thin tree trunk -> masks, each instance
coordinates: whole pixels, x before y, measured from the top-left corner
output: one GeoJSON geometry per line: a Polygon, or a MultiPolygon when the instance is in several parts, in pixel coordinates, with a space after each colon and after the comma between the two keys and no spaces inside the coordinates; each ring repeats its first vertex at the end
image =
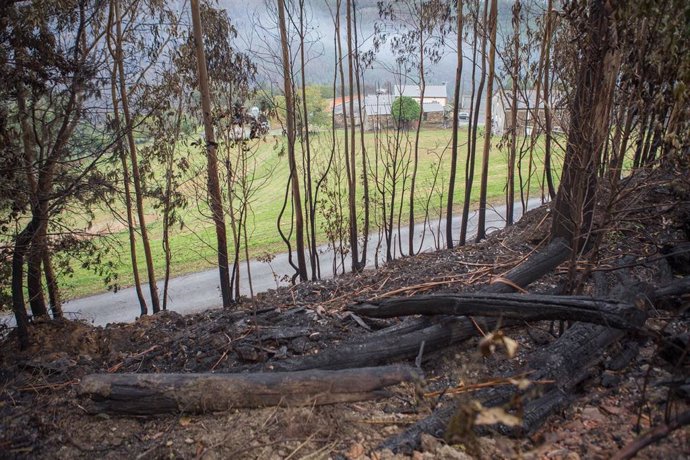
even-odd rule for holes
{"type": "Polygon", "coordinates": [[[281,39],[283,78],[287,115],[288,159],[289,161],[292,190],[292,202],[295,216],[296,246],[298,265],[298,274],[301,281],[307,281],[308,277],[305,254],[304,239],[304,224],[300,188],[295,155],[295,108],[290,65],[290,56],[288,46],[288,40],[285,15],[285,4],[284,0],[278,0],[278,6],[279,24],[281,39]]]}
{"type": "Polygon", "coordinates": [[[116,60],[119,72],[120,94],[122,108],[125,122],[132,172],[132,180],[135,191],[136,208],[138,215],[141,237],[147,268],[147,273],[153,313],[157,313],[160,309],[160,306],[153,261],[146,223],[143,199],[143,194],[137,156],[136,144],[133,131],[133,121],[130,113],[127,89],[122,46],[123,35],[122,34],[121,19],[119,11],[119,1],[114,2],[116,33],[116,60]]]}
{"type": "Polygon", "coordinates": [[[550,97],[550,74],[549,70],[550,66],[550,50],[551,48],[553,15],[552,11],[553,7],[553,0],[549,0],[546,15],[546,27],[544,41],[545,39],[544,68],[543,90],[545,125],[545,146],[544,163],[545,175],[550,199],[554,201],[556,194],[556,189],[553,178],[552,155],[551,149],[552,137],[552,117],[550,97]]]}
{"type": "Polygon", "coordinates": [[[531,190],[531,182],[533,173],[534,155],[534,150],[537,139],[538,128],[540,124],[539,114],[542,92],[541,88],[545,66],[546,46],[549,41],[542,40],[537,70],[537,74],[535,86],[535,103],[533,107],[530,107],[528,98],[528,105],[525,125],[531,120],[532,128],[530,135],[530,139],[527,176],[526,183],[524,187],[521,179],[521,200],[523,208],[523,213],[526,212],[531,190]]]}
{"type": "Polygon", "coordinates": [[[32,314],[35,317],[44,316],[48,314],[43,291],[42,280],[42,273],[41,266],[43,257],[42,256],[41,245],[40,241],[42,237],[43,230],[40,228],[35,234],[29,249],[29,254],[27,262],[27,289],[29,297],[29,302],[32,314]]]}
{"type": "Polygon", "coordinates": [[[54,318],[62,318],[63,314],[59,288],[56,275],[55,276],[51,258],[51,254],[48,248],[44,246],[43,255],[43,267],[47,288],[51,311],[54,318]]]}
{"type": "MultiPolygon", "coordinates": [[[[349,104],[350,108],[349,114],[350,120],[350,142],[349,157],[346,161],[346,169],[348,181],[348,196],[350,244],[352,263],[352,272],[359,272],[362,268],[359,261],[358,234],[358,228],[356,202],[357,176],[356,169],[356,154],[355,150],[356,140],[356,130],[354,112],[354,74],[352,20],[352,0],[346,0],[347,41],[348,51],[347,55],[348,59],[349,92],[350,98],[349,104]]],[[[348,140],[346,133],[345,140],[346,145],[348,140]]],[[[343,108],[346,106],[343,101],[343,108]]]]}
{"type": "Polygon", "coordinates": [[[415,133],[414,150],[413,169],[411,177],[409,200],[408,231],[408,255],[415,255],[414,246],[414,235],[415,217],[414,206],[416,186],[416,178],[418,169],[419,157],[419,142],[420,134],[424,113],[424,97],[426,83],[424,74],[425,70],[424,63],[424,46],[422,26],[420,23],[419,41],[420,51],[420,112],[418,117],[416,130],[415,133]]]}
{"type": "Polygon", "coordinates": [[[224,308],[230,306],[233,300],[229,277],[229,273],[226,230],[218,172],[216,144],[211,114],[211,103],[205,54],[203,44],[203,33],[200,15],[199,0],[191,0],[192,22],[202,107],[204,127],[206,141],[208,190],[217,239],[217,247],[219,271],[222,299],[224,308]]]}
{"type": "Polygon", "coordinates": [[[172,179],[174,163],[174,155],[176,150],[177,140],[179,139],[182,119],[182,111],[183,107],[181,94],[180,94],[176,115],[176,122],[174,132],[174,142],[170,148],[168,155],[166,167],[166,178],[163,225],[163,247],[165,255],[165,267],[162,308],[165,312],[167,309],[168,293],[171,269],[172,252],[170,245],[170,233],[171,221],[170,216],[172,209],[171,201],[172,187],[172,179]]]}
{"type": "MultiPolygon", "coordinates": [[[[365,129],[362,103],[364,102],[360,85],[361,67],[359,57],[355,61],[355,67],[356,81],[359,105],[360,135],[360,141],[362,164],[363,198],[364,214],[364,219],[362,233],[363,239],[362,243],[361,258],[358,265],[363,269],[367,263],[367,254],[370,226],[369,184],[367,162],[367,152],[365,142],[364,129],[365,129]]],[[[356,10],[357,12],[356,0],[352,0],[353,4],[353,27],[355,50],[358,53],[359,48],[356,10]]]]}
{"type": "Polygon", "coordinates": [[[17,325],[17,332],[19,341],[20,349],[25,350],[29,344],[28,321],[28,317],[25,305],[23,279],[24,269],[24,258],[30,248],[30,242],[38,226],[38,219],[34,216],[24,229],[20,232],[15,241],[12,262],[12,303],[17,325]]]}
{"type": "MultiPolygon", "coordinates": [[[[335,32],[337,39],[337,53],[339,65],[340,88],[344,139],[344,154],[346,170],[348,182],[348,203],[350,198],[350,171],[348,163],[349,159],[348,126],[349,126],[345,100],[345,82],[343,66],[343,58],[340,19],[341,0],[336,0],[336,11],[335,32]]],[[[348,224],[349,239],[353,239],[351,224],[348,224]]],[[[353,271],[355,268],[356,258],[352,259],[353,271]]],[[[348,204],[348,210],[352,212],[352,208],[348,204]]],[[[356,248],[356,231],[354,237],[356,248]]],[[[350,220],[353,213],[349,212],[350,220]]],[[[351,251],[353,243],[351,241],[351,251]]],[[[335,128],[334,133],[335,136],[335,128]]]]}
{"type": "Polygon", "coordinates": [[[485,112],[485,134],[481,178],[478,223],[476,241],[478,242],[485,238],[486,234],[485,226],[488,177],[489,156],[491,148],[492,118],[492,105],[493,87],[495,63],[496,47],[495,43],[496,39],[497,11],[497,0],[491,0],[491,5],[488,28],[485,32],[489,34],[490,47],[489,58],[489,68],[485,112]]]}
{"type": "Polygon", "coordinates": [[[519,0],[513,5],[514,48],[511,103],[511,116],[510,149],[508,164],[508,168],[506,210],[506,225],[512,225],[514,221],[515,181],[515,168],[517,152],[517,98],[519,82],[520,62],[520,15],[521,5],[519,0]]]}
{"type": "MultiPolygon", "coordinates": [[[[41,166],[36,162],[35,149],[36,145],[34,133],[30,123],[28,109],[26,105],[26,89],[23,83],[19,82],[16,89],[17,93],[16,99],[19,112],[19,121],[23,152],[23,161],[26,174],[27,183],[29,187],[32,214],[40,217],[40,203],[38,197],[38,188],[36,175],[34,172],[41,166]]],[[[41,233],[40,229],[32,238],[27,265],[27,288],[32,315],[38,316],[47,315],[41,280],[42,249],[44,241],[41,241],[41,233]]],[[[20,62],[25,50],[20,48],[17,52],[19,56],[18,62],[20,62]]]]}
{"type": "Polygon", "coordinates": [[[446,243],[448,249],[453,247],[452,225],[453,219],[453,206],[457,168],[458,154],[458,139],[460,100],[462,78],[463,56],[462,44],[463,20],[463,0],[458,0],[457,5],[457,60],[455,80],[452,131],[451,162],[450,170],[446,211],[446,243]]]}
{"type": "MultiPolygon", "coordinates": [[[[134,285],[140,308],[141,315],[146,315],[148,312],[146,301],[142,290],[137,260],[135,224],[132,210],[133,208],[131,199],[130,178],[125,151],[122,140],[122,131],[120,121],[119,104],[119,100],[117,96],[117,80],[118,64],[114,62],[111,71],[111,98],[113,106],[113,114],[114,130],[117,137],[115,148],[121,162],[123,174],[124,196],[126,211],[127,224],[130,255],[134,285]]],[[[114,4],[116,0],[110,2],[107,44],[113,60],[117,61],[117,53],[112,47],[115,37],[113,37],[112,24],[114,20],[114,4]]]]}
{"type": "MultiPolygon", "coordinates": [[[[477,15],[475,18],[473,29],[473,59],[472,82],[472,104],[474,112],[471,116],[469,131],[468,150],[468,156],[466,161],[465,178],[465,188],[461,226],[459,245],[465,245],[467,237],[467,230],[469,218],[469,210],[473,183],[476,154],[476,149],[477,127],[479,115],[480,103],[484,85],[486,72],[485,67],[486,39],[484,33],[482,38],[481,65],[479,89],[475,92],[477,46],[478,14],[479,4],[477,0],[477,15]]],[[[485,25],[487,17],[487,4],[485,1],[483,16],[485,25]]]]}
{"type": "Polygon", "coordinates": [[[300,43],[300,60],[301,90],[304,134],[303,139],[303,144],[306,151],[305,166],[306,205],[309,230],[308,234],[311,271],[311,276],[312,280],[316,280],[320,277],[318,267],[318,250],[316,242],[316,206],[314,202],[311,167],[312,165],[308,112],[306,93],[306,77],[305,66],[306,64],[304,34],[305,36],[304,11],[304,0],[300,0],[299,5],[300,43]]]}

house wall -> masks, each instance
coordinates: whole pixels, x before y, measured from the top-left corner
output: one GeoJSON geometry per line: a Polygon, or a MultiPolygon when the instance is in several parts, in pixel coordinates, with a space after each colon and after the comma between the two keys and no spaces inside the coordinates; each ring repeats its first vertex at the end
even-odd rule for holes
{"type": "MultiPolygon", "coordinates": [[[[345,125],[345,118],[344,120],[345,115],[342,113],[338,113],[340,114],[335,114],[334,119],[334,126],[337,128],[343,128],[345,125]]],[[[359,114],[355,112],[355,126],[359,126],[360,124],[359,114]]],[[[348,126],[349,128],[351,119],[350,121],[349,115],[347,119],[348,126]]]]}
{"type": "MultiPolygon", "coordinates": [[[[525,109],[518,109],[517,118],[517,131],[518,135],[529,135],[529,128],[534,128],[543,131],[545,124],[545,113],[544,109],[537,110],[537,120],[534,120],[532,116],[534,111],[525,109]]],[[[552,130],[555,132],[561,132],[565,131],[565,117],[566,111],[561,109],[551,111],[552,117],[552,130]]],[[[496,134],[502,134],[512,129],[512,109],[508,109],[504,111],[505,117],[500,120],[503,122],[503,130],[497,130],[496,134]]]]}
{"type": "MultiPolygon", "coordinates": [[[[426,103],[431,103],[435,102],[445,107],[447,103],[447,98],[431,97],[425,96],[424,101],[426,103]]],[[[421,100],[421,98],[412,98],[415,99],[419,104],[421,100]]]]}
{"type": "Polygon", "coordinates": [[[376,130],[377,128],[381,130],[393,128],[395,126],[391,114],[385,114],[387,115],[380,114],[382,115],[366,115],[365,128],[367,130],[376,130]]]}
{"type": "Polygon", "coordinates": [[[445,125],[444,120],[444,112],[427,112],[423,116],[422,126],[433,127],[441,127],[445,125]]]}

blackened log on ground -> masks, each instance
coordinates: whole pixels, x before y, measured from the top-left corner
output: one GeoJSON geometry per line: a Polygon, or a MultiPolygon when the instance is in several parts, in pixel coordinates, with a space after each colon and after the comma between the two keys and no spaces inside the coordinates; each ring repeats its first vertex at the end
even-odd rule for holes
{"type": "Polygon", "coordinates": [[[271,370],[284,371],[291,371],[307,369],[344,369],[354,367],[380,365],[396,360],[411,359],[416,357],[420,351],[421,344],[424,343],[424,357],[433,351],[438,350],[467,339],[478,334],[475,325],[466,318],[450,318],[418,330],[409,331],[404,334],[379,335],[359,343],[344,343],[320,353],[281,361],[266,363],[271,370]]]}
{"type": "MultiPolygon", "coordinates": [[[[389,363],[396,360],[416,358],[424,341],[424,356],[441,349],[468,339],[478,334],[472,322],[465,318],[455,317],[445,317],[432,320],[425,318],[417,319],[377,331],[371,334],[363,341],[343,343],[334,348],[328,349],[316,355],[312,355],[263,364],[273,370],[292,371],[306,369],[339,369],[389,363]]],[[[569,250],[564,240],[556,239],[542,251],[538,252],[516,267],[504,274],[501,278],[509,283],[498,282],[482,287],[481,292],[494,293],[511,292],[515,289],[510,284],[524,287],[537,280],[554,269],[568,258],[569,250]]],[[[495,321],[488,321],[482,326],[492,328],[495,321]]]]}
{"type": "MultiPolygon", "coordinates": [[[[525,399],[522,426],[517,428],[502,427],[503,432],[514,435],[534,432],[555,410],[567,406],[572,399],[573,389],[591,374],[592,367],[602,361],[607,348],[625,336],[625,331],[591,324],[577,323],[566,331],[560,338],[543,350],[534,354],[523,371],[529,373],[530,380],[554,380],[552,384],[542,387],[542,396],[529,400],[525,399]]],[[[417,447],[422,433],[430,433],[438,436],[443,434],[450,418],[456,411],[455,403],[448,403],[435,410],[430,416],[409,427],[403,432],[385,441],[380,447],[390,449],[397,452],[409,452],[417,447]]],[[[473,395],[487,407],[504,404],[513,397],[515,390],[509,387],[499,387],[473,395]]],[[[629,275],[621,274],[621,279],[627,281],[612,290],[631,303],[635,297],[643,294],[644,286],[635,286],[631,284],[629,275]]],[[[644,324],[645,318],[640,318],[636,312],[631,316],[625,317],[639,327],[644,324]]]]}
{"type": "Polygon", "coordinates": [[[632,330],[640,326],[639,320],[645,318],[645,314],[631,305],[613,300],[596,299],[579,296],[559,296],[532,294],[503,294],[470,293],[449,295],[422,295],[388,299],[375,303],[366,303],[350,306],[348,309],[360,315],[381,318],[416,315],[438,315],[481,316],[499,318],[519,319],[527,321],[554,320],[582,321],[622,329],[632,330]],[[629,321],[625,315],[635,318],[636,322],[629,321]]]}
{"type": "Polygon", "coordinates": [[[659,287],[653,291],[653,302],[661,298],[671,296],[679,296],[690,293],[690,276],[682,278],[673,280],[659,287]]]}
{"type": "MultiPolygon", "coordinates": [[[[522,288],[526,288],[531,283],[541,278],[552,271],[562,263],[569,259],[570,253],[569,247],[565,240],[561,238],[554,238],[545,249],[534,254],[502,276],[502,278],[522,288]]],[[[516,291],[513,287],[497,279],[491,284],[481,289],[481,292],[488,293],[504,293],[516,291]]]]}
{"type": "Polygon", "coordinates": [[[79,393],[92,399],[95,411],[134,415],[153,415],[167,413],[202,413],[239,408],[247,408],[279,405],[292,406],[310,406],[376,399],[386,397],[389,393],[384,388],[396,384],[421,379],[421,371],[409,366],[393,365],[335,371],[314,370],[288,373],[212,374],[94,374],[86,376],[82,381],[79,393]]]}
{"type": "MultiPolygon", "coordinates": [[[[590,324],[578,323],[569,329],[557,340],[544,350],[535,355],[522,372],[529,373],[530,380],[551,381],[555,382],[541,387],[542,396],[526,401],[523,411],[523,425],[516,428],[502,427],[498,428],[505,434],[520,435],[532,433],[556,410],[566,407],[572,399],[572,390],[589,375],[589,369],[602,360],[606,349],[624,335],[623,331],[590,324]]],[[[378,447],[396,452],[410,452],[417,447],[422,433],[428,433],[442,437],[449,420],[456,410],[455,404],[450,403],[443,406],[428,417],[410,427],[405,431],[388,439],[378,447]]],[[[514,396],[515,390],[510,387],[499,387],[475,395],[486,408],[505,404],[514,396]]]]}

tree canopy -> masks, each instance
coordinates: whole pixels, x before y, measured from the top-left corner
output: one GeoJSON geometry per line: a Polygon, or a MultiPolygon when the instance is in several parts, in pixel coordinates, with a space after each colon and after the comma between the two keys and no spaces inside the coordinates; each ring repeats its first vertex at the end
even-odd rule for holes
{"type": "Polygon", "coordinates": [[[391,107],[391,115],[395,121],[405,127],[407,127],[411,121],[418,120],[421,110],[420,104],[412,98],[407,96],[402,96],[395,99],[391,107]]]}

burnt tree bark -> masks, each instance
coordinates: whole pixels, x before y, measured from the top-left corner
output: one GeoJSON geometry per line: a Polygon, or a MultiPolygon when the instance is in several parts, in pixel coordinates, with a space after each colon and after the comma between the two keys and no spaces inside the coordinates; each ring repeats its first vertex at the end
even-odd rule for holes
{"type": "Polygon", "coordinates": [[[459,114],[461,102],[460,97],[462,81],[463,55],[462,48],[463,16],[463,0],[457,1],[457,40],[456,44],[457,52],[457,59],[454,92],[454,96],[452,131],[451,160],[446,211],[446,245],[448,249],[453,247],[452,225],[453,217],[453,207],[458,156],[458,142],[459,114]]]}
{"type": "Polygon", "coordinates": [[[581,45],[582,60],[578,72],[575,93],[570,109],[570,125],[561,181],[554,205],[554,217],[552,225],[552,236],[562,237],[569,241],[573,254],[577,254],[588,243],[587,239],[591,229],[596,198],[597,175],[608,132],[611,100],[620,59],[615,49],[615,32],[612,26],[615,4],[604,0],[591,0],[585,33],[581,45]]]}
{"type": "Polygon", "coordinates": [[[201,101],[206,142],[207,162],[207,182],[210,205],[216,232],[218,265],[223,306],[227,307],[233,302],[230,281],[226,228],[218,172],[217,148],[212,121],[210,93],[206,60],[203,43],[203,34],[198,0],[192,0],[191,5],[194,41],[201,96],[201,101]]]}
{"type": "MultiPolygon", "coordinates": [[[[424,353],[427,354],[471,338],[477,333],[475,325],[465,317],[444,317],[442,321],[435,322],[428,319],[418,319],[402,326],[396,326],[378,331],[364,341],[339,344],[337,348],[326,350],[318,354],[272,363],[273,369],[284,370],[296,370],[320,368],[325,369],[337,369],[387,363],[394,360],[414,358],[419,354],[420,347],[424,342],[424,353]]],[[[548,273],[569,257],[564,240],[556,239],[543,251],[538,253],[523,263],[511,270],[501,277],[509,283],[498,282],[486,286],[480,291],[486,293],[504,293],[513,291],[512,285],[524,287],[548,273]]]]}
{"type": "Polygon", "coordinates": [[[288,147],[287,151],[290,169],[290,174],[292,197],[292,204],[295,216],[296,246],[298,265],[298,274],[300,281],[307,281],[308,278],[304,239],[304,223],[302,203],[295,152],[296,135],[295,118],[295,105],[291,72],[290,58],[285,11],[285,4],[284,0],[278,0],[278,11],[280,35],[281,39],[282,63],[284,92],[286,105],[286,116],[288,147]]]}
{"type": "MultiPolygon", "coordinates": [[[[528,374],[531,381],[553,381],[542,388],[540,395],[525,403],[522,413],[522,426],[511,428],[503,426],[499,428],[503,433],[515,436],[529,434],[535,431],[553,411],[564,407],[571,401],[574,388],[586,378],[590,376],[590,369],[604,359],[607,348],[625,336],[626,331],[593,324],[577,323],[566,331],[561,337],[546,348],[532,355],[521,373],[528,374]]],[[[398,451],[408,452],[416,447],[422,433],[431,433],[442,436],[449,419],[456,411],[455,404],[447,404],[434,412],[431,416],[412,426],[402,433],[385,441],[380,447],[398,451]]],[[[506,404],[514,397],[516,389],[510,387],[498,387],[475,395],[486,408],[506,404]]],[[[637,328],[643,327],[647,315],[638,309],[630,309],[622,312],[623,320],[637,328]]]]}
{"type": "Polygon", "coordinates": [[[498,318],[520,319],[525,321],[558,320],[579,321],[602,325],[613,328],[630,330],[638,328],[644,322],[645,314],[631,305],[614,300],[598,299],[582,296],[560,296],[533,294],[497,294],[472,293],[451,295],[424,295],[400,298],[387,299],[375,304],[367,303],[352,306],[348,309],[359,315],[378,318],[385,318],[414,315],[447,315],[482,316],[498,318]],[[626,317],[633,317],[632,321],[626,317]]]}
{"type": "Polygon", "coordinates": [[[497,17],[497,0],[491,0],[488,29],[485,33],[489,35],[490,49],[488,58],[489,62],[485,112],[484,140],[480,187],[479,207],[476,239],[477,243],[486,237],[486,214],[489,162],[491,147],[492,125],[492,108],[493,88],[495,73],[496,41],[497,17]]]}
{"type": "Polygon", "coordinates": [[[385,398],[388,394],[383,388],[403,382],[409,382],[421,379],[421,372],[409,366],[394,365],[385,367],[352,369],[337,371],[314,370],[286,373],[216,374],[98,374],[87,375],[82,381],[80,393],[91,398],[97,411],[133,415],[151,415],[167,413],[203,413],[240,408],[249,408],[280,405],[287,406],[311,406],[385,398]]]}

